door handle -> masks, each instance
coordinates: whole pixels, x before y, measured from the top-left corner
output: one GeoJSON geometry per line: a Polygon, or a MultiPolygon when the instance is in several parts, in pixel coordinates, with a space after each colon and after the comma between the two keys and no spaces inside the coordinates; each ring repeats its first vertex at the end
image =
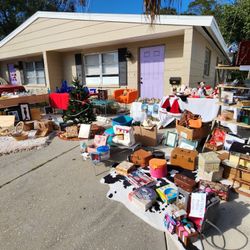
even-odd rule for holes
{"type": "Polygon", "coordinates": [[[143,78],[141,76],[140,80],[140,84],[143,84],[143,80],[142,82],[143,78]]]}

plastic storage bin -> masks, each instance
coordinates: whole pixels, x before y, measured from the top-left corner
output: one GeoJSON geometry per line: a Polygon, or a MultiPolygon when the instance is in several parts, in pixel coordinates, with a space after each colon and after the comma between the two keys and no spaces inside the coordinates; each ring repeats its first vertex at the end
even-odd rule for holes
{"type": "Polygon", "coordinates": [[[101,147],[97,147],[97,153],[100,155],[101,161],[104,160],[108,160],[110,157],[110,150],[109,146],[99,146],[101,147]]]}
{"type": "Polygon", "coordinates": [[[120,116],[119,116],[112,119],[112,123],[113,127],[115,125],[127,126],[131,126],[133,119],[132,117],[124,115],[120,116]]]}

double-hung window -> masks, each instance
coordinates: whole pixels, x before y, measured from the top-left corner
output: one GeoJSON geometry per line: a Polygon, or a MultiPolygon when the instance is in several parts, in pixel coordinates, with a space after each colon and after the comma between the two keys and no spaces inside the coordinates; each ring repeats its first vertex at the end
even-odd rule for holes
{"type": "Polygon", "coordinates": [[[118,57],[118,52],[109,52],[105,53],[102,53],[85,55],[84,58],[84,63],[86,82],[87,85],[108,85],[119,84],[119,78],[118,57]]]}
{"type": "Polygon", "coordinates": [[[203,74],[206,76],[209,76],[210,70],[211,54],[211,50],[207,48],[206,47],[205,54],[204,66],[204,70],[203,74]]]}
{"type": "Polygon", "coordinates": [[[45,78],[44,65],[43,61],[34,61],[30,62],[25,62],[24,65],[24,72],[25,84],[45,84],[46,82],[45,78]]]}

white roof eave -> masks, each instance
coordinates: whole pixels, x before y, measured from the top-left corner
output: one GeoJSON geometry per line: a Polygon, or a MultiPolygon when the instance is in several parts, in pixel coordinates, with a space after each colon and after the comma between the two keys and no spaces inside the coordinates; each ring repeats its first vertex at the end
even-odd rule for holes
{"type": "MultiPolygon", "coordinates": [[[[12,32],[2,40],[0,42],[0,48],[9,41],[31,24],[39,18],[67,19],[76,20],[98,21],[115,22],[137,23],[146,24],[150,24],[150,20],[144,15],[130,14],[107,14],[85,13],[80,13],[58,12],[48,12],[38,11],[12,32]]],[[[220,45],[227,55],[226,49],[226,45],[222,36],[220,32],[217,24],[213,16],[203,16],[167,15],[162,15],[155,20],[154,25],[160,25],[195,26],[199,26],[210,27],[212,31],[212,34],[220,44],[220,45]]]]}

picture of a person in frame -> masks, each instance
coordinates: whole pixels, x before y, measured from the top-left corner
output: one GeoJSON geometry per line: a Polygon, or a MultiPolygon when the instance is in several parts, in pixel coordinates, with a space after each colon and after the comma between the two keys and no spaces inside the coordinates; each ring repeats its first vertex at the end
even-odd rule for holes
{"type": "Polygon", "coordinates": [[[30,121],[31,119],[30,112],[28,104],[20,104],[20,108],[23,122],[24,121],[30,121]]]}

